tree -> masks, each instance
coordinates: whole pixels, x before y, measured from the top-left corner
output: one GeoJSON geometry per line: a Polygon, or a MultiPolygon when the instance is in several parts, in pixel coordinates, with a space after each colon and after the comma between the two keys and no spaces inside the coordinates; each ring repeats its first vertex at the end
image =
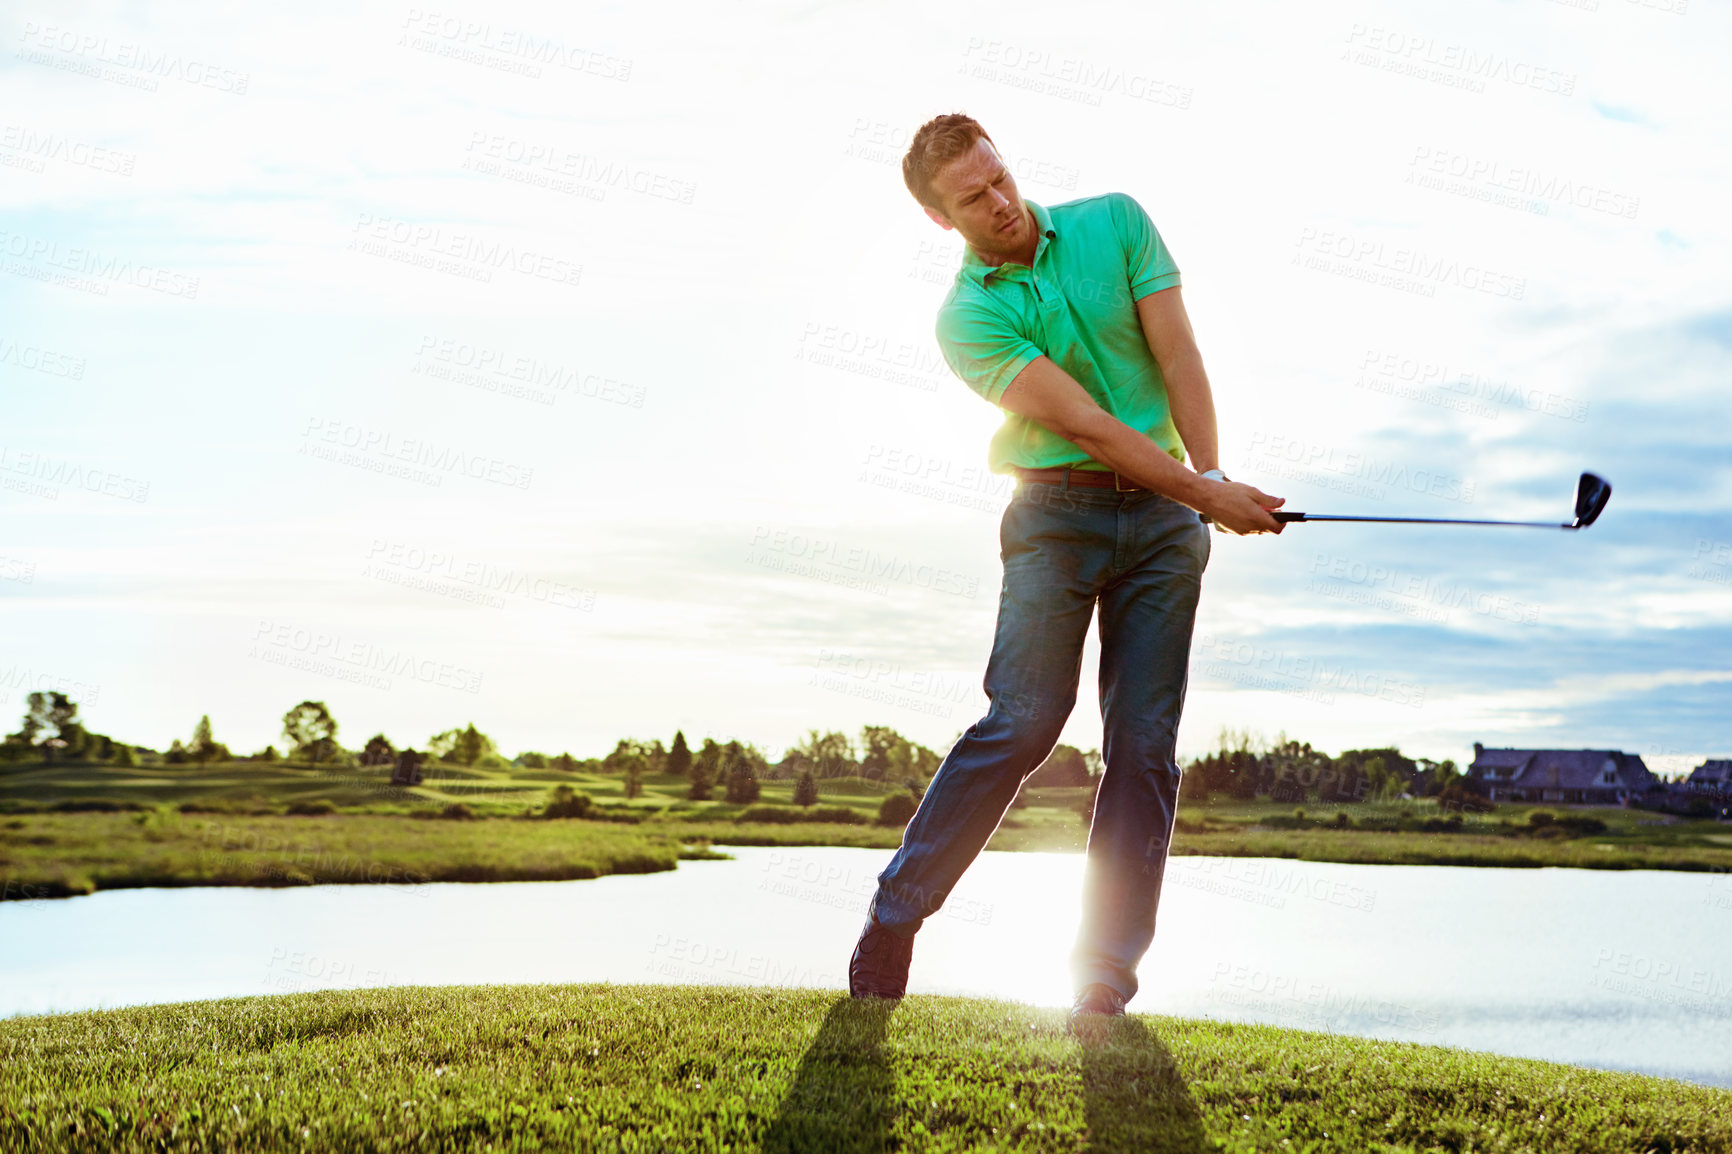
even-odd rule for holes
{"type": "Polygon", "coordinates": [[[117,767],[133,767],[136,763],[131,747],[122,743],[116,743],[113,764],[117,767]]]}
{"type": "Polygon", "coordinates": [[[924,746],[901,739],[890,753],[890,771],[886,779],[929,779],[943,761],[938,754],[924,746]]]}
{"type": "Polygon", "coordinates": [[[644,788],[643,778],[647,767],[644,759],[640,758],[632,762],[627,770],[623,788],[624,797],[628,800],[636,799],[642,795],[644,788]]]}
{"type": "Polygon", "coordinates": [[[279,759],[279,755],[273,745],[268,745],[261,751],[255,755],[255,760],[263,762],[273,762],[279,759]]]}
{"type": "Polygon", "coordinates": [[[692,755],[682,730],[677,730],[669,751],[666,772],[672,775],[683,777],[688,775],[692,766],[692,755]]]}
{"type": "Polygon", "coordinates": [[[576,759],[567,752],[563,753],[551,759],[550,764],[553,769],[562,772],[575,772],[577,765],[576,759]]]}
{"type": "Polygon", "coordinates": [[[76,721],[69,721],[59,726],[59,735],[44,742],[45,749],[53,749],[57,758],[71,761],[88,760],[104,738],[87,730],[82,724],[76,721]]]}
{"type": "Polygon", "coordinates": [[[810,806],[815,804],[819,797],[817,781],[812,769],[808,768],[801,771],[795,786],[793,798],[793,804],[800,806],[810,806]]]}
{"type": "Polygon", "coordinates": [[[1454,760],[1433,761],[1429,759],[1421,758],[1416,760],[1419,768],[1416,793],[1424,797],[1436,797],[1452,780],[1461,775],[1454,760]]]}
{"type": "Polygon", "coordinates": [[[726,801],[732,804],[750,804],[759,800],[761,788],[752,763],[738,741],[730,741],[723,751],[723,763],[726,768],[726,801]]]}
{"type": "Polygon", "coordinates": [[[545,818],[589,818],[593,811],[593,799],[587,794],[574,791],[569,785],[561,784],[554,788],[549,802],[540,815],[545,818]]]}
{"type": "Polygon", "coordinates": [[[315,764],[334,755],[336,749],[335,740],[338,727],[324,703],[308,700],[296,705],[283,717],[283,734],[293,748],[296,755],[310,759],[315,764]]]}
{"type": "Polygon", "coordinates": [[[885,797],[880,806],[876,821],[878,825],[897,827],[906,826],[918,808],[918,799],[910,792],[897,792],[885,797]]]}
{"type": "Polygon", "coordinates": [[[711,739],[705,738],[702,747],[693,760],[689,776],[688,800],[707,801],[720,767],[720,747],[711,739]]]}
{"type": "Polygon", "coordinates": [[[214,740],[209,715],[203,715],[196,726],[191,740],[186,749],[188,757],[194,762],[201,765],[214,761],[226,761],[230,759],[230,752],[226,746],[214,740]]]}
{"type": "Polygon", "coordinates": [[[424,779],[423,771],[424,755],[410,748],[397,752],[391,778],[391,784],[408,787],[421,784],[424,779]]]}
{"type": "Polygon", "coordinates": [[[1186,774],[1192,778],[1193,797],[1198,793],[1221,793],[1240,800],[1249,800],[1266,791],[1262,787],[1263,762],[1260,755],[1262,740],[1247,731],[1223,727],[1218,733],[1216,750],[1212,753],[1191,761],[1186,774]]]}
{"type": "Polygon", "coordinates": [[[472,722],[462,729],[452,729],[429,738],[426,744],[428,755],[444,763],[473,767],[485,757],[498,754],[493,740],[477,729],[472,722]]]}
{"type": "Polygon", "coordinates": [[[1447,782],[1437,795],[1437,804],[1440,809],[1458,812],[1491,813],[1497,808],[1486,796],[1486,786],[1480,781],[1464,775],[1458,775],[1447,782]]]}
{"type": "Polygon", "coordinates": [[[1024,783],[1024,788],[1067,787],[1087,786],[1090,780],[1087,762],[1081,750],[1060,742],[1024,783]]]}
{"type": "Polygon", "coordinates": [[[537,769],[547,768],[548,760],[546,756],[538,752],[525,752],[519,755],[518,761],[524,768],[537,769]]]}
{"type": "Polygon", "coordinates": [[[395,765],[396,751],[384,734],[380,733],[369,738],[361,753],[360,761],[363,766],[374,767],[395,765]]]}
{"type": "Polygon", "coordinates": [[[183,764],[189,759],[180,739],[174,738],[164,756],[164,763],[169,764],[183,764]]]}
{"type": "Polygon", "coordinates": [[[59,740],[71,745],[81,737],[81,727],[77,726],[77,707],[63,691],[31,692],[26,699],[27,708],[18,733],[8,736],[7,740],[28,747],[40,748],[45,760],[52,758],[54,749],[66,746],[50,746],[48,742],[59,740]]]}
{"type": "Polygon", "coordinates": [[[649,768],[653,747],[633,739],[621,739],[616,744],[615,749],[602,759],[602,770],[608,773],[628,773],[636,765],[640,773],[649,768]]]}
{"type": "Polygon", "coordinates": [[[458,737],[453,751],[456,762],[467,767],[473,766],[485,756],[497,752],[493,741],[479,731],[471,721],[458,737]]]}
{"type": "Polygon", "coordinates": [[[1332,761],[1328,756],[1312,748],[1309,744],[1286,738],[1282,735],[1277,744],[1264,758],[1265,766],[1274,773],[1268,793],[1272,800],[1283,802],[1304,802],[1312,789],[1318,789],[1332,769],[1332,761]]]}
{"type": "Polygon", "coordinates": [[[874,780],[883,780],[892,770],[891,756],[898,746],[908,744],[893,728],[881,726],[863,726],[861,733],[860,776],[874,780]]]}
{"type": "Polygon", "coordinates": [[[861,772],[847,735],[837,732],[822,733],[814,729],[809,731],[807,737],[790,749],[789,754],[798,761],[809,761],[820,777],[856,776],[861,772]]]}
{"type": "Polygon", "coordinates": [[[1335,760],[1345,777],[1357,773],[1365,778],[1365,785],[1360,791],[1360,798],[1394,799],[1405,793],[1423,794],[1422,774],[1419,763],[1405,756],[1395,746],[1374,749],[1346,750],[1335,760]]]}

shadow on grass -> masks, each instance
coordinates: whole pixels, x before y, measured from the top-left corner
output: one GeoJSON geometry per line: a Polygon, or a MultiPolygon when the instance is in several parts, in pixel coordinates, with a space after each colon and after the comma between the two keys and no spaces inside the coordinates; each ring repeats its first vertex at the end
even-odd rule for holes
{"type": "Polygon", "coordinates": [[[1086,1023],[1077,1029],[1089,1150],[1105,1151],[1149,1151],[1164,1154],[1189,1154],[1217,1149],[1206,1136],[1200,1112],[1180,1074],[1174,1058],[1156,1034],[1135,1016],[1086,1023]]]}
{"type": "Polygon", "coordinates": [[[892,1122],[900,1109],[894,1098],[894,1077],[883,1045],[891,1014],[898,1003],[877,999],[841,998],[831,1007],[815,1039],[804,1055],[792,1085],[760,1146],[768,1154],[802,1154],[813,1151],[840,1154],[856,1151],[882,1151],[888,1146],[892,1122]]]}

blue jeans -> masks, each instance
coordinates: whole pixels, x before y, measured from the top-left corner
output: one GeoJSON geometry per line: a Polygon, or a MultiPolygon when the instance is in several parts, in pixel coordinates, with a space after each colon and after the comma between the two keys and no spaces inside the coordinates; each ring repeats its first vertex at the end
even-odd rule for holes
{"type": "Polygon", "coordinates": [[[1074,989],[1102,981],[1129,999],[1137,990],[1136,968],[1152,941],[1158,900],[1175,814],[1180,775],[1174,752],[1200,584],[1210,551],[1210,532],[1195,511],[1159,494],[1056,483],[1020,483],[1001,520],[1000,537],[1004,575],[994,642],[983,683],[991,707],[960,737],[935,774],[873,896],[869,914],[896,932],[911,936],[938,908],[995,831],[1023,782],[1051,753],[1075,703],[1085,636],[1098,599],[1104,767],[1088,839],[1080,933],[1070,959],[1074,989]]]}

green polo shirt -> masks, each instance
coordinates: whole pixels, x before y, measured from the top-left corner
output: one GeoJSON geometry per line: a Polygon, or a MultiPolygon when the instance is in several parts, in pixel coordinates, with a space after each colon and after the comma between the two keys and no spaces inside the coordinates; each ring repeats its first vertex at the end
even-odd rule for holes
{"type": "MultiPolygon", "coordinates": [[[[995,405],[1018,372],[1043,354],[1076,379],[1102,408],[1182,462],[1186,451],[1172,421],[1165,380],[1146,342],[1134,301],[1180,283],[1179,271],[1146,212],[1129,194],[1109,193],[1047,207],[1025,200],[1041,231],[1032,266],[1011,262],[991,267],[970,247],[938,314],[936,333],[945,362],[968,386],[995,405]]],[[[989,446],[989,471],[1009,474],[1014,466],[1103,468],[1076,445],[1028,418],[1007,411],[989,446]]]]}

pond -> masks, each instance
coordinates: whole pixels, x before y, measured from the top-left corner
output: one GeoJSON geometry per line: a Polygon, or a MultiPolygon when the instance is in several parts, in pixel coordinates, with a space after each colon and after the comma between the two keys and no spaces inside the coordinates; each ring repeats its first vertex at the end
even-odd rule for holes
{"type": "MultiPolygon", "coordinates": [[[[1155,943],[1142,965],[1133,1011],[1258,1022],[1483,1050],[1732,1086],[1732,874],[1358,865],[1187,856],[1170,860],[1155,943]]],[[[0,1014],[12,1015],[302,990],[408,984],[581,982],[736,983],[846,988],[846,964],[887,849],[726,847],[735,861],[682,862],[676,872],[569,882],[127,890],[68,900],[0,903],[0,1014]]],[[[1075,853],[984,853],[917,938],[908,992],[994,997],[1053,1007],[1070,1003],[1067,955],[1076,930],[1083,858],[1075,853]]]]}

